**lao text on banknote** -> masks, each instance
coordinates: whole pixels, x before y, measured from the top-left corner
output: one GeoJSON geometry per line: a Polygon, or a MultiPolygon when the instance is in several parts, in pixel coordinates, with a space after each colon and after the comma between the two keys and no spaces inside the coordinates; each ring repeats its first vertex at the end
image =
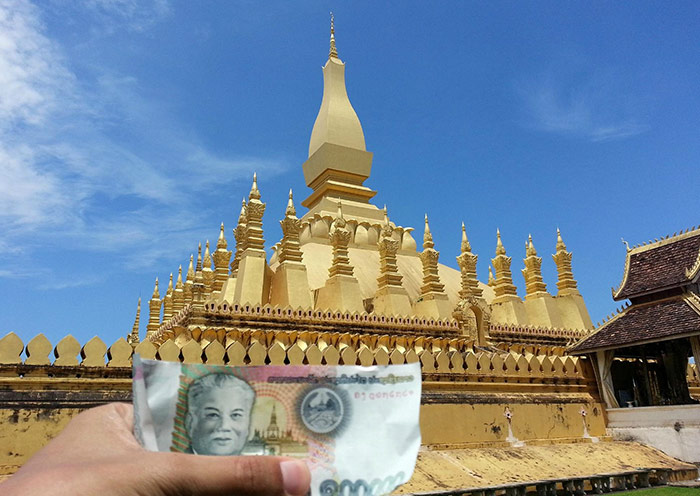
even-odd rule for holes
{"type": "Polygon", "coordinates": [[[304,458],[310,468],[312,476],[312,495],[365,496],[387,494],[411,478],[420,444],[419,415],[421,388],[420,364],[411,364],[367,367],[351,366],[254,366],[234,367],[146,360],[135,357],[133,374],[135,434],[145,448],[152,451],[173,451],[204,455],[271,455],[304,458]]]}

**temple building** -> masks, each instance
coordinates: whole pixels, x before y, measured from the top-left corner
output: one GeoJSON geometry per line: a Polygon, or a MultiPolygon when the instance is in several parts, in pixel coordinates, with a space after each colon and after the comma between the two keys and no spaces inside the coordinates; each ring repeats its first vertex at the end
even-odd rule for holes
{"type": "MultiPolygon", "coordinates": [[[[693,229],[627,249],[623,279],[618,288],[611,291],[615,301],[630,300],[628,304],[598,327],[596,331],[571,347],[570,352],[576,354],[587,354],[596,365],[597,377],[602,397],[606,404],[613,431],[625,436],[632,435],[663,448],[677,456],[684,456],[682,443],[674,444],[678,439],[679,426],[683,424],[685,436],[696,446],[700,438],[700,389],[695,365],[700,362],[700,229],[693,229]],[[657,440],[648,439],[639,429],[650,421],[649,415],[666,419],[666,435],[657,436],[657,440]],[[651,409],[629,407],[656,407],[651,409]]],[[[663,427],[657,425],[657,431],[663,432],[663,427]]],[[[695,456],[700,457],[698,450],[694,448],[695,456]]]]}
{"type": "MultiPolygon", "coordinates": [[[[345,84],[345,64],[339,57],[332,27],[328,59],[323,68],[324,89],[320,109],[311,132],[308,156],[302,167],[305,181],[312,192],[300,203],[307,211],[299,218],[291,189],[286,210],[278,213],[283,234],[268,259],[263,230],[263,216],[267,211],[256,175],[233,230],[236,248],[230,250],[223,223],[213,254],[207,241],[204,255],[199,244],[196,261],[192,254],[185,274],[179,269],[174,287],[171,279],[163,298],[157,287],[149,304],[150,314],[145,339],[160,343],[172,338],[180,344],[192,338],[207,345],[214,337],[212,332],[202,334],[196,329],[216,328],[216,338],[226,345],[226,331],[260,327],[246,316],[245,308],[269,308],[266,318],[293,325],[300,315],[322,329],[329,315],[345,322],[345,328],[357,333],[374,332],[378,324],[388,332],[400,329],[402,333],[438,335],[471,340],[481,345],[497,342],[567,346],[594,328],[572,272],[571,255],[557,229],[553,258],[558,270],[557,293],[549,293],[541,275],[542,258],[538,255],[531,237],[527,240],[522,272],[526,280],[525,299],[519,297],[512,279],[511,261],[497,229],[493,281],[486,285],[476,278],[477,255],[473,253],[463,224],[458,270],[440,263],[426,214],[418,242],[414,236],[414,228],[397,225],[389,217],[388,209],[379,207],[370,202],[376,193],[364,184],[370,178],[373,156],[366,148],[363,127],[348,97],[345,84]]],[[[137,344],[140,337],[132,333],[128,340],[137,344]]]]}

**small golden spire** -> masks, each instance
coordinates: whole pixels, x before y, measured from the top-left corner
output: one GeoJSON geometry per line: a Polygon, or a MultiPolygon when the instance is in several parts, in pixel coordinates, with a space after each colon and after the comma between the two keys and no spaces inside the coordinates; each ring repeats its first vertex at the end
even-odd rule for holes
{"type": "Polygon", "coordinates": [[[557,288],[559,296],[574,294],[579,294],[577,287],[577,283],[573,275],[571,262],[572,258],[572,253],[568,252],[561,236],[559,228],[557,228],[557,236],[556,253],[552,256],[557,266],[558,276],[557,288]]]}
{"type": "Polygon", "coordinates": [[[220,231],[217,243],[217,249],[222,249],[222,250],[227,248],[227,242],[225,238],[224,231],[224,223],[222,222],[220,227],[220,231]]]}
{"type": "Polygon", "coordinates": [[[152,297],[154,299],[158,299],[160,298],[159,291],[159,287],[158,276],[157,278],[156,276],[154,289],[152,297]]]}
{"type": "Polygon", "coordinates": [[[468,240],[466,233],[465,225],[463,221],[461,226],[462,230],[461,249],[461,253],[466,253],[471,252],[471,246],[468,240]]]}
{"type": "Polygon", "coordinates": [[[338,54],[336,46],[335,38],[334,33],[335,35],[334,26],[334,16],[332,12],[330,14],[330,47],[329,58],[338,58],[338,54]]]}
{"type": "Polygon", "coordinates": [[[186,280],[191,281],[193,280],[195,275],[194,266],[194,259],[193,254],[191,254],[187,274],[186,280]]]}
{"type": "Polygon", "coordinates": [[[383,216],[384,224],[388,226],[390,224],[388,216],[388,211],[386,205],[384,205],[383,210],[383,216]]]}
{"type": "Polygon", "coordinates": [[[204,256],[203,259],[203,268],[210,269],[211,269],[212,261],[210,253],[210,247],[209,240],[206,241],[204,256]]]}
{"type": "Polygon", "coordinates": [[[560,230],[561,229],[557,228],[557,239],[556,250],[557,252],[566,250],[566,245],[565,245],[561,236],[560,230]]]}
{"type": "Polygon", "coordinates": [[[250,193],[249,194],[249,198],[258,200],[262,197],[258,189],[257,180],[257,174],[258,173],[254,172],[253,181],[250,193]]]}
{"type": "Polygon", "coordinates": [[[196,265],[195,271],[201,271],[202,269],[202,246],[201,241],[198,245],[198,253],[196,265]]]}
{"type": "Polygon", "coordinates": [[[537,256],[537,253],[534,246],[531,234],[529,234],[528,239],[526,243],[526,256],[537,256]]]}
{"type": "Polygon", "coordinates": [[[127,336],[127,341],[132,347],[136,347],[140,341],[139,335],[140,321],[141,301],[141,297],[138,298],[137,309],[135,319],[130,335],[127,336]]]}
{"type": "Polygon", "coordinates": [[[423,249],[429,249],[434,248],[434,244],[432,235],[430,230],[427,212],[425,215],[425,222],[423,242],[423,249]]]}
{"type": "Polygon", "coordinates": [[[295,207],[293,201],[293,195],[291,187],[289,191],[288,202],[285,213],[288,216],[296,216],[296,212],[295,207]]]}
{"type": "Polygon", "coordinates": [[[343,219],[342,207],[342,203],[339,199],[337,209],[337,218],[339,219],[343,219]]]}
{"type": "Polygon", "coordinates": [[[502,242],[501,237],[500,231],[497,227],[497,240],[496,255],[505,255],[506,251],[502,242]]]}
{"type": "Polygon", "coordinates": [[[241,209],[238,220],[239,225],[240,224],[245,224],[247,216],[246,215],[246,207],[247,207],[245,198],[242,199],[241,209]]]}
{"type": "Polygon", "coordinates": [[[493,275],[492,267],[490,265],[488,268],[489,275],[488,278],[488,285],[491,287],[495,286],[496,282],[496,281],[493,275]]]}
{"type": "Polygon", "coordinates": [[[182,265],[180,265],[178,269],[178,275],[176,283],[176,288],[182,289],[183,284],[182,277],[182,265]]]}

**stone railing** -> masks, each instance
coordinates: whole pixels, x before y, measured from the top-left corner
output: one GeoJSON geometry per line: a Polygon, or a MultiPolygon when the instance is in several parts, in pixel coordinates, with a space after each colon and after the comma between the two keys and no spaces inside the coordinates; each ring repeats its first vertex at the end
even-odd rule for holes
{"type": "Polygon", "coordinates": [[[52,371],[64,366],[83,369],[130,367],[133,354],[138,352],[143,358],[190,363],[227,364],[234,366],[271,364],[352,365],[368,366],[420,362],[424,376],[427,380],[513,382],[532,381],[536,382],[569,384],[590,382],[592,376],[584,359],[575,356],[535,355],[524,349],[522,354],[511,351],[483,351],[478,348],[456,349],[446,340],[442,348],[427,347],[425,341],[414,340],[410,347],[400,346],[378,338],[371,347],[361,341],[356,343],[339,341],[334,344],[318,339],[309,344],[301,334],[292,339],[282,332],[267,342],[267,332],[249,334],[246,344],[240,340],[232,340],[224,345],[216,339],[206,343],[188,339],[181,345],[170,339],[161,344],[143,341],[133,348],[121,337],[109,347],[97,336],[82,345],[70,335],[63,338],[54,346],[41,333],[25,345],[15,333],[9,333],[0,340],[0,368],[5,376],[14,375],[11,371],[13,365],[20,376],[31,373],[27,366],[42,366],[42,374],[51,377],[52,371]]]}
{"type": "MultiPolygon", "coordinates": [[[[217,320],[227,327],[254,327],[258,324],[273,324],[279,327],[304,328],[311,330],[316,329],[335,329],[341,332],[352,332],[352,330],[361,330],[366,333],[404,333],[414,334],[418,329],[422,335],[435,336],[459,336],[462,332],[456,319],[438,320],[421,317],[399,316],[387,316],[364,312],[358,313],[324,310],[299,309],[269,305],[231,304],[225,301],[219,302],[209,300],[203,304],[203,314],[207,317],[206,321],[217,320]]],[[[157,332],[149,340],[156,342],[163,342],[173,336],[179,326],[185,325],[187,319],[195,317],[195,310],[192,305],[188,305],[176,315],[161,324],[157,332]]]]}
{"type": "Polygon", "coordinates": [[[524,342],[530,343],[537,342],[544,342],[551,341],[571,343],[575,342],[590,334],[591,330],[567,329],[544,327],[525,326],[498,324],[492,324],[489,329],[489,335],[493,341],[524,342]]]}

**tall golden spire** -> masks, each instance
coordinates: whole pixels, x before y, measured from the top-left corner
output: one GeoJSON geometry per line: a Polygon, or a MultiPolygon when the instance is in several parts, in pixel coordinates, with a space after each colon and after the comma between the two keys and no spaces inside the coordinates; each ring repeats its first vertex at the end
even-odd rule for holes
{"type": "Polygon", "coordinates": [[[183,291],[185,304],[191,303],[193,294],[192,289],[194,282],[195,276],[194,263],[194,259],[193,254],[191,254],[185,282],[183,291]]]}
{"type": "Polygon", "coordinates": [[[230,266],[230,273],[231,277],[237,277],[241,257],[246,248],[247,215],[247,206],[245,198],[243,197],[237,226],[234,230],[234,235],[236,243],[236,247],[234,256],[230,266]]]}
{"type": "Polygon", "coordinates": [[[471,246],[468,240],[464,223],[462,224],[461,254],[456,258],[461,271],[461,289],[459,293],[460,298],[465,298],[474,297],[478,298],[482,296],[482,291],[479,287],[476,271],[476,267],[478,256],[471,252],[471,246]]]}
{"type": "Polygon", "coordinates": [[[264,250],[264,242],[262,224],[262,220],[266,204],[260,201],[261,195],[257,183],[257,174],[254,172],[253,181],[246,209],[246,250],[250,249],[259,250],[264,250]]]}
{"type": "MultiPolygon", "coordinates": [[[[389,222],[386,206],[385,205],[383,210],[384,218],[384,224],[381,229],[378,244],[378,248],[380,259],[380,274],[378,278],[378,291],[388,287],[401,288],[403,276],[398,272],[397,258],[397,254],[400,247],[399,241],[393,238],[394,229],[389,222]]],[[[410,303],[408,309],[410,312],[410,303]]]]}
{"type": "Polygon", "coordinates": [[[281,264],[288,261],[295,262],[302,262],[302,253],[300,247],[299,237],[301,229],[301,222],[296,216],[296,210],[293,201],[293,196],[291,188],[289,193],[287,206],[285,212],[285,217],[280,223],[283,234],[279,250],[279,260],[281,264]]]}
{"type": "Polygon", "coordinates": [[[438,272],[438,266],[439,252],[434,249],[434,244],[428,221],[428,217],[425,213],[425,221],[423,243],[423,251],[420,255],[423,271],[423,284],[421,288],[421,296],[424,297],[430,293],[444,293],[444,286],[441,282],[438,272]]]}
{"type": "Polygon", "coordinates": [[[292,190],[290,188],[284,217],[280,222],[283,235],[277,252],[279,264],[271,280],[270,297],[270,303],[274,305],[287,306],[294,308],[313,308],[313,302],[308,281],[307,268],[302,262],[303,254],[300,248],[301,219],[297,219],[292,190]]]}
{"type": "Polygon", "coordinates": [[[432,235],[430,230],[427,213],[425,215],[424,233],[423,240],[423,249],[429,248],[430,249],[434,248],[434,244],[432,235]]]}
{"type": "Polygon", "coordinates": [[[347,227],[347,223],[343,217],[341,200],[337,202],[337,215],[330,228],[329,237],[332,248],[333,257],[331,266],[329,270],[329,276],[342,275],[353,276],[354,269],[349,260],[348,246],[351,238],[351,234],[347,227]]]}
{"type": "Polygon", "coordinates": [[[147,337],[149,337],[157,331],[160,324],[160,317],[161,301],[159,293],[159,288],[158,279],[156,276],[154,289],[152,297],[149,301],[149,320],[147,326],[147,337]]]}
{"type": "Polygon", "coordinates": [[[203,270],[202,269],[202,246],[201,241],[198,245],[198,253],[195,272],[203,270]]]}
{"type": "Polygon", "coordinates": [[[546,287],[542,277],[541,270],[542,258],[537,256],[537,253],[534,246],[531,235],[529,235],[526,244],[526,257],[524,260],[525,267],[522,271],[526,285],[526,299],[539,296],[546,292],[546,287]]]}
{"type": "Polygon", "coordinates": [[[253,179],[253,181],[249,195],[249,199],[254,199],[258,200],[262,197],[258,189],[257,180],[257,174],[258,173],[254,172],[253,179]]]}
{"type": "Polygon", "coordinates": [[[293,193],[291,188],[290,188],[288,197],[288,201],[285,213],[286,216],[296,216],[296,210],[293,201],[293,193]]]}
{"type": "Polygon", "coordinates": [[[141,297],[138,298],[137,309],[135,319],[132,329],[131,333],[127,337],[127,341],[132,347],[136,347],[140,341],[139,335],[140,319],[141,301],[141,297]]]}
{"type": "Polygon", "coordinates": [[[216,249],[213,255],[214,265],[214,271],[215,275],[213,284],[212,291],[217,292],[222,290],[224,284],[228,278],[228,266],[232,253],[232,252],[226,249],[228,244],[224,234],[224,223],[222,222],[220,227],[220,231],[216,249]]]}
{"type": "Polygon", "coordinates": [[[164,322],[168,320],[172,317],[173,313],[173,275],[174,274],[170,273],[169,282],[166,293],[163,299],[163,320],[164,322]]]}
{"type": "Polygon", "coordinates": [[[334,16],[332,12],[330,14],[330,47],[329,58],[338,58],[338,54],[336,46],[334,26],[334,16]]]}
{"type": "Polygon", "coordinates": [[[496,273],[496,278],[494,288],[495,296],[494,303],[498,303],[517,298],[516,287],[513,285],[511,269],[511,263],[512,259],[506,255],[506,250],[502,242],[501,237],[500,230],[497,228],[497,239],[496,256],[491,260],[496,273]]]}
{"type": "Polygon", "coordinates": [[[557,285],[558,291],[558,295],[562,296],[564,295],[579,294],[577,287],[577,283],[573,275],[571,262],[572,258],[572,253],[567,251],[566,246],[563,241],[559,228],[557,228],[557,236],[556,253],[552,256],[556,264],[558,272],[558,280],[557,285]]]}
{"type": "Polygon", "coordinates": [[[206,242],[204,255],[203,259],[202,278],[204,286],[204,291],[203,293],[204,299],[207,299],[211,294],[214,289],[214,284],[215,274],[211,267],[212,265],[212,258],[210,252],[210,245],[208,239],[206,242]]]}
{"type": "Polygon", "coordinates": [[[426,213],[423,242],[423,250],[420,254],[423,278],[420,290],[420,295],[414,306],[414,315],[437,319],[443,319],[450,318],[452,313],[452,307],[440,279],[438,262],[439,258],[439,252],[434,248],[434,244],[428,221],[428,217],[426,213]]]}
{"type": "Polygon", "coordinates": [[[184,308],[184,286],[182,278],[182,265],[180,265],[178,269],[178,275],[175,288],[173,292],[173,297],[172,312],[174,316],[184,308]]]}

